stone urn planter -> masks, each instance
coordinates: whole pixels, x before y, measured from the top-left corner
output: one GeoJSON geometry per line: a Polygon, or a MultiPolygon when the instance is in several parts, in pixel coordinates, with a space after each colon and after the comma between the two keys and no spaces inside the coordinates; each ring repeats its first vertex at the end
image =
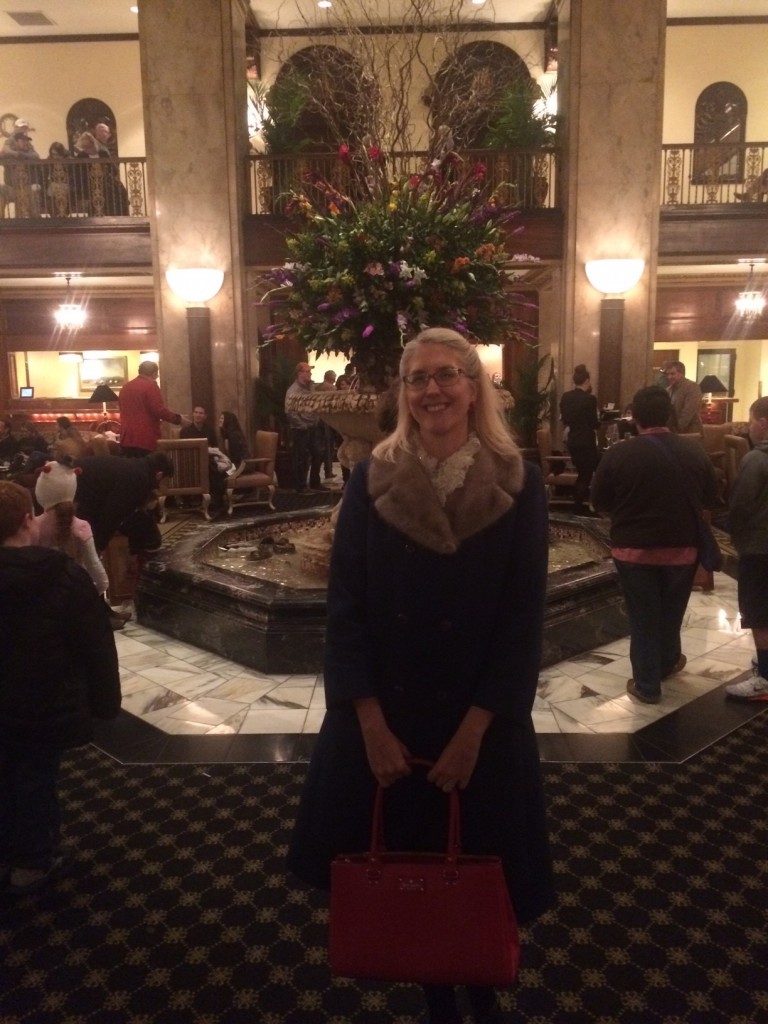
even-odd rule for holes
{"type": "Polygon", "coordinates": [[[287,399],[286,408],[288,412],[314,413],[341,435],[343,440],[338,450],[339,462],[350,470],[358,462],[367,458],[374,447],[384,436],[377,423],[379,405],[383,397],[383,393],[364,391],[312,391],[305,395],[293,396],[287,399]]]}

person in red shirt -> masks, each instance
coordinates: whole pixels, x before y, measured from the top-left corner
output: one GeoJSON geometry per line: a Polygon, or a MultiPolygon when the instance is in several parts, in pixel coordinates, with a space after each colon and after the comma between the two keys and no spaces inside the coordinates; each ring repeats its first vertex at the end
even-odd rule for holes
{"type": "Polygon", "coordinates": [[[119,397],[119,404],[121,424],[120,441],[122,454],[131,457],[142,457],[157,449],[157,441],[160,436],[160,420],[187,427],[192,421],[182,414],[173,412],[165,407],[161,392],[157,383],[158,365],[149,359],[139,364],[137,376],[122,387],[119,397]]]}

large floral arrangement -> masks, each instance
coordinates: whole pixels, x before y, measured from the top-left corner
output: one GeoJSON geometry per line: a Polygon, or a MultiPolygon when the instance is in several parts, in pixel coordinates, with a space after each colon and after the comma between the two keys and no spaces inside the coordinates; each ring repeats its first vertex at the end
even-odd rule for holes
{"type": "MultiPolygon", "coordinates": [[[[397,369],[403,343],[426,327],[449,326],[474,341],[489,343],[508,338],[521,327],[514,313],[522,298],[513,294],[505,268],[511,259],[504,246],[509,223],[517,214],[488,186],[484,164],[464,162],[452,152],[421,173],[389,178],[382,153],[369,146],[354,186],[345,194],[314,171],[304,175],[302,190],[291,194],[286,210],[301,223],[287,239],[288,261],[270,274],[272,280],[286,291],[268,336],[278,340],[290,334],[313,354],[340,353],[353,360],[357,370],[367,382],[380,389],[397,369]]],[[[340,158],[350,164],[349,149],[342,147],[340,158]]]]}

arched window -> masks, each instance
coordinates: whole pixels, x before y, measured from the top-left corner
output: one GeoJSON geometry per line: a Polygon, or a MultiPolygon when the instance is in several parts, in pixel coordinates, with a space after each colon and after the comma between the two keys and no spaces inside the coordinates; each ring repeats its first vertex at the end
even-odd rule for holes
{"type": "Polygon", "coordinates": [[[281,69],[267,97],[269,117],[263,133],[271,153],[288,153],[302,148],[318,152],[336,149],[343,141],[363,139],[369,130],[371,103],[365,99],[373,84],[364,74],[359,64],[351,54],[335,46],[319,45],[305,48],[293,55],[281,69]]]}
{"type": "Polygon", "coordinates": [[[710,184],[744,181],[744,150],[747,107],[747,100],[741,89],[729,82],[717,82],[704,89],[697,99],[695,111],[693,173],[692,179],[694,184],[710,184]]]}
{"type": "Polygon", "coordinates": [[[115,116],[110,107],[102,101],[95,98],[85,98],[76,102],[70,109],[67,115],[66,121],[68,148],[72,150],[77,139],[82,133],[87,131],[92,132],[94,127],[101,122],[105,124],[111,129],[111,137],[106,144],[113,158],[118,156],[118,128],[115,116]]]}
{"type": "Polygon", "coordinates": [[[507,46],[496,42],[480,41],[461,46],[438,70],[435,80],[435,88],[425,99],[430,108],[430,124],[433,134],[438,132],[446,125],[450,130],[456,147],[460,149],[480,148],[501,105],[519,86],[519,92],[530,98],[529,103],[533,103],[532,88],[534,84],[524,60],[507,46]]]}

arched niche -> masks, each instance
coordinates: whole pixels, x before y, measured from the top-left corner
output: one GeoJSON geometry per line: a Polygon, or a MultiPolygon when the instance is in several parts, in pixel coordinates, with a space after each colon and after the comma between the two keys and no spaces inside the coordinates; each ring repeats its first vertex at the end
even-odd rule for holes
{"type": "Polygon", "coordinates": [[[729,82],[717,82],[708,86],[700,93],[695,106],[694,141],[694,151],[692,181],[696,184],[704,184],[728,182],[741,182],[744,178],[744,146],[746,135],[747,100],[745,95],[739,87],[729,82]]]}
{"type": "Polygon", "coordinates": [[[375,87],[352,54],[338,47],[327,45],[314,45],[298,51],[284,64],[267,96],[269,122],[263,132],[271,153],[294,152],[302,149],[318,152],[335,150],[341,143],[364,139],[370,132],[371,92],[375,87]]]}
{"type": "Polygon", "coordinates": [[[107,146],[112,157],[118,157],[118,125],[112,109],[104,102],[96,98],[89,97],[79,100],[73,104],[67,114],[66,121],[68,148],[72,151],[76,139],[85,131],[92,132],[94,127],[100,123],[106,124],[110,129],[112,134],[107,146]]]}
{"type": "Polygon", "coordinates": [[[433,137],[447,126],[450,130],[456,149],[480,148],[506,90],[518,85],[527,92],[531,90],[534,84],[525,61],[513,50],[499,42],[477,41],[460,46],[441,66],[436,74],[434,87],[424,98],[430,109],[429,122],[433,137]]]}

